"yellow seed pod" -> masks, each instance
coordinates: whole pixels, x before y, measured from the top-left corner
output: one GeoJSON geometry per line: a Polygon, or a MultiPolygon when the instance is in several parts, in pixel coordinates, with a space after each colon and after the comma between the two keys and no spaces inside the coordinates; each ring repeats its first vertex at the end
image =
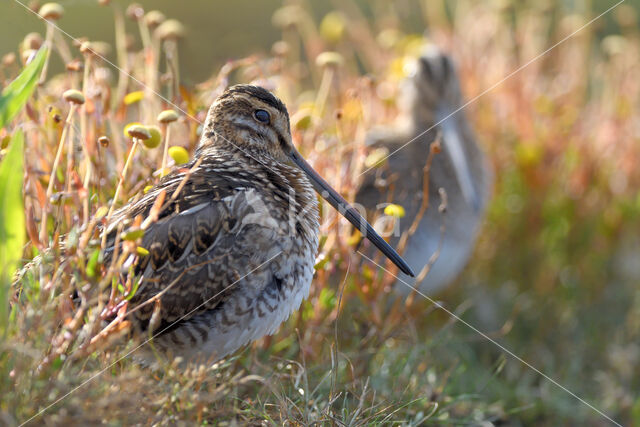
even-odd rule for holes
{"type": "Polygon", "coordinates": [[[130,104],[136,103],[140,101],[144,98],[144,92],[142,91],[137,91],[129,93],[124,97],[124,103],[127,105],[132,105],[130,104]]]}
{"type": "Polygon", "coordinates": [[[165,169],[159,169],[153,172],[153,176],[158,178],[162,178],[167,175],[171,172],[171,168],[167,167],[163,168],[165,169]]]}
{"type": "Polygon", "coordinates": [[[348,237],[347,242],[348,246],[354,246],[358,244],[362,239],[362,235],[360,231],[356,230],[348,237]]]}
{"type": "Polygon", "coordinates": [[[373,150],[368,154],[364,161],[364,164],[367,169],[377,167],[384,165],[387,158],[389,154],[389,149],[385,147],[381,147],[373,150]]]}
{"type": "Polygon", "coordinates": [[[313,119],[312,114],[312,110],[309,108],[303,108],[296,112],[291,118],[291,122],[293,126],[296,130],[305,130],[310,128],[312,124],[313,119]]]}
{"type": "Polygon", "coordinates": [[[147,194],[153,187],[152,185],[148,185],[146,186],[145,186],[143,190],[143,194],[147,194]]]}
{"type": "Polygon", "coordinates": [[[343,38],[346,26],[345,20],[342,14],[334,11],[329,13],[325,16],[321,22],[319,30],[322,37],[327,41],[333,43],[337,43],[343,38]]]}
{"type": "Polygon", "coordinates": [[[405,216],[405,209],[400,205],[394,204],[390,204],[385,207],[384,212],[386,215],[391,216],[397,218],[401,218],[405,216]]]}
{"type": "Polygon", "coordinates": [[[157,147],[161,143],[162,139],[162,134],[160,130],[157,126],[147,126],[147,130],[148,130],[151,136],[149,139],[142,141],[146,148],[152,149],[157,147]]]}
{"type": "Polygon", "coordinates": [[[108,208],[104,206],[101,206],[96,212],[94,216],[95,220],[99,220],[106,216],[108,212],[108,208]]]}
{"type": "Polygon", "coordinates": [[[385,29],[378,34],[376,38],[377,42],[385,49],[391,49],[395,47],[399,43],[402,38],[402,33],[395,29],[385,29]]]}
{"type": "Polygon", "coordinates": [[[184,147],[178,146],[173,146],[168,149],[169,156],[173,159],[176,164],[183,164],[189,162],[189,155],[187,151],[184,147]]]}

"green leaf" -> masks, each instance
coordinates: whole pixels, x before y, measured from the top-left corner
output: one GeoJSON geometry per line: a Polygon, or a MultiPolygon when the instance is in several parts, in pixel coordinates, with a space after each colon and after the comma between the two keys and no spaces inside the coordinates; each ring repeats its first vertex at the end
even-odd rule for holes
{"type": "Polygon", "coordinates": [[[87,264],[86,271],[87,276],[94,278],[98,276],[99,270],[99,263],[100,249],[95,249],[90,256],[87,264]]]}
{"type": "Polygon", "coordinates": [[[23,70],[18,77],[2,90],[0,97],[0,128],[5,127],[24,106],[31,95],[37,84],[46,60],[47,47],[42,47],[38,52],[33,59],[23,70]]]}
{"type": "Polygon", "coordinates": [[[137,291],[140,283],[141,282],[140,278],[135,278],[133,286],[131,290],[125,297],[126,300],[129,300],[133,298],[137,291]]]}
{"type": "Polygon", "coordinates": [[[22,131],[17,131],[13,136],[8,152],[0,164],[0,330],[4,326],[7,316],[9,291],[13,275],[22,257],[23,247],[25,240],[25,224],[22,193],[23,167],[23,153],[24,137],[22,131]]]}

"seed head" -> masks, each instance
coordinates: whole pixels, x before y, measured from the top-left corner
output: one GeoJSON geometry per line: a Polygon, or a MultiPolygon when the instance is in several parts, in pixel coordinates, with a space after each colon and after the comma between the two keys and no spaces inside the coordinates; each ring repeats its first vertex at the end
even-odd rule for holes
{"type": "Polygon", "coordinates": [[[155,148],[159,145],[162,140],[162,134],[160,130],[157,126],[147,126],[147,129],[150,134],[150,138],[146,140],[142,140],[145,147],[151,149],[155,148]]]}
{"type": "Polygon", "coordinates": [[[173,159],[176,164],[181,164],[189,162],[189,155],[187,151],[184,147],[178,146],[173,146],[168,149],[169,156],[173,159]]]}
{"type": "Polygon", "coordinates": [[[316,58],[316,64],[320,67],[335,67],[339,66],[343,63],[343,59],[342,55],[336,52],[327,51],[319,54],[316,58]]]}
{"type": "Polygon", "coordinates": [[[161,12],[156,10],[152,10],[145,15],[145,21],[146,25],[153,29],[157,28],[157,27],[163,23],[166,19],[165,15],[161,12]]]}
{"type": "Polygon", "coordinates": [[[126,12],[126,16],[131,19],[136,21],[144,17],[144,10],[142,6],[138,3],[132,3],[127,7],[126,12]]]}
{"type": "Polygon", "coordinates": [[[98,141],[103,148],[107,148],[109,145],[110,141],[108,137],[106,136],[102,136],[98,138],[98,141]]]}
{"type": "Polygon", "coordinates": [[[149,130],[146,126],[139,124],[135,124],[127,127],[127,131],[128,135],[133,138],[136,138],[140,140],[145,141],[151,138],[151,134],[149,130]]]}
{"type": "Polygon", "coordinates": [[[57,21],[63,16],[64,12],[64,8],[57,3],[45,3],[40,9],[38,13],[43,19],[50,21],[57,21]]]}
{"type": "Polygon", "coordinates": [[[160,113],[157,118],[158,122],[165,124],[167,124],[175,121],[178,119],[178,115],[174,110],[168,109],[170,110],[165,110],[160,113]]]}
{"type": "Polygon", "coordinates": [[[34,49],[36,50],[40,48],[43,42],[42,36],[39,33],[33,32],[28,34],[27,34],[23,40],[22,45],[23,49],[27,50],[30,49],[34,49]]]}
{"type": "Polygon", "coordinates": [[[79,91],[74,89],[66,90],[63,94],[63,99],[68,102],[71,103],[78,105],[81,105],[85,103],[85,98],[82,92],[79,91]]]}
{"type": "Polygon", "coordinates": [[[170,19],[165,21],[155,30],[154,34],[158,39],[163,40],[170,40],[168,39],[176,40],[184,37],[185,31],[184,26],[178,21],[174,19],[170,19]]]}

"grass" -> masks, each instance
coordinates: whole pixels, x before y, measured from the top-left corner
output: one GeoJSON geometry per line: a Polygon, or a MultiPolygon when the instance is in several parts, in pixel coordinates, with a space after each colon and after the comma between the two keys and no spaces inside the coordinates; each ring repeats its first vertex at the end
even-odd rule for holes
{"type": "MultiPolygon", "coordinates": [[[[208,80],[192,87],[182,86],[178,63],[180,26],[157,31],[141,20],[136,28],[143,49],[126,49],[125,20],[143,17],[145,11],[105,6],[114,15],[117,42],[109,59],[134,77],[120,73],[96,54],[107,48],[90,40],[88,46],[57,36],[50,25],[43,33],[53,41],[52,53],[69,65],[61,75],[47,74],[25,108],[2,130],[2,162],[8,157],[9,137],[22,130],[25,140],[23,200],[28,241],[22,254],[26,263],[9,291],[10,313],[2,331],[0,359],[0,420],[5,424],[153,423],[382,424],[477,424],[483,422],[516,424],[604,424],[606,420],[423,299],[397,301],[387,286],[393,279],[358,261],[350,234],[336,224],[336,213],[323,208],[323,242],[310,297],[275,336],[266,338],[213,367],[145,369],[128,356],[135,344],[119,339],[119,328],[103,331],[97,289],[112,286],[110,305],[133,289],[133,281],[114,281],[108,266],[100,266],[100,237],[95,227],[107,214],[133,141],[122,132],[132,121],[154,126],[159,112],[172,107],[180,118],[161,130],[167,143],[193,152],[208,105],[230,82],[253,82],[275,87],[291,111],[294,139],[313,166],[347,197],[353,197],[365,160],[364,137],[372,126],[391,123],[399,113],[395,95],[404,76],[404,64],[417,54],[425,39],[402,24],[407,18],[431,29],[430,40],[449,50],[457,61],[464,93],[469,100],[584,24],[595,12],[568,10],[556,4],[455,2],[455,7],[431,1],[410,9],[382,2],[362,11],[349,1],[319,22],[304,3],[286,6],[272,17],[283,34],[271,53],[230,61],[208,80]],[[80,90],[87,101],[73,110],[61,95],[69,88],[80,90]],[[328,50],[340,53],[340,63],[316,64],[317,55],[328,50]],[[69,301],[75,289],[83,301],[79,309],[69,301]],[[58,169],[51,169],[59,146],[62,150],[58,169]]],[[[437,296],[445,306],[622,424],[640,423],[639,374],[640,303],[637,265],[640,220],[638,118],[639,35],[629,5],[621,5],[602,21],[588,27],[468,106],[466,111],[493,164],[496,180],[493,199],[472,261],[458,281],[437,296]]],[[[151,149],[138,146],[115,206],[143,192],[162,172],[164,145],[151,149]]],[[[4,86],[18,74],[32,42],[3,59],[4,86]]],[[[126,250],[137,250],[134,232],[126,250]]]]}

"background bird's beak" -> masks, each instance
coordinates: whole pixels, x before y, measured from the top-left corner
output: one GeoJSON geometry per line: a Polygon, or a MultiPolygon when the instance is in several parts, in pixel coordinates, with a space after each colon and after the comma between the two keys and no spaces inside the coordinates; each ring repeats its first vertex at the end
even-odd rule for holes
{"type": "Polygon", "coordinates": [[[416,277],[413,271],[397,252],[380,236],[366,220],[313,169],[295,149],[288,154],[292,161],[307,175],[316,191],[352,224],[404,273],[412,277],[416,277]]]}
{"type": "Polygon", "coordinates": [[[462,195],[469,206],[477,213],[480,208],[480,197],[474,185],[472,176],[464,149],[463,141],[458,128],[455,116],[450,108],[442,107],[437,109],[436,118],[436,123],[440,123],[439,126],[442,132],[443,144],[443,148],[451,160],[454,169],[455,177],[461,189],[462,195]]]}

